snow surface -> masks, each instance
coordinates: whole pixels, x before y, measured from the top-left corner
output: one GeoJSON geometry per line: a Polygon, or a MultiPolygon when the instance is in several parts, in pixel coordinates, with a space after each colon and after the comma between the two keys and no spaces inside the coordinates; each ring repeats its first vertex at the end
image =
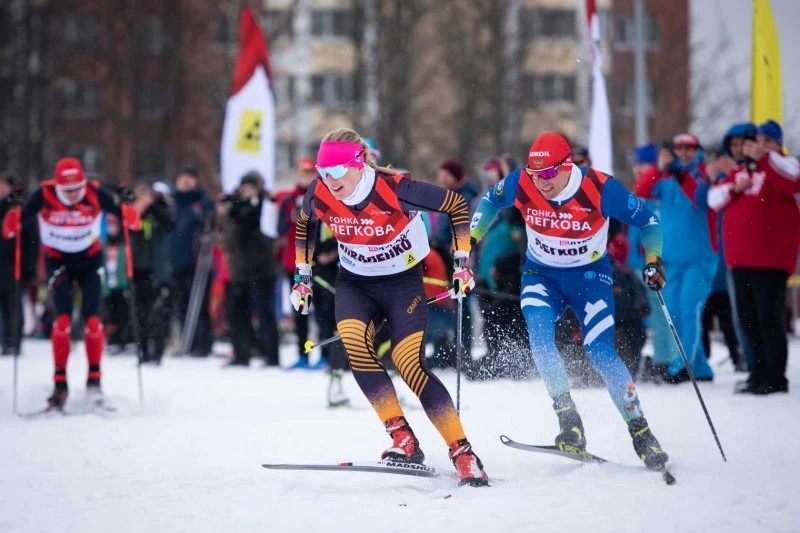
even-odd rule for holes
{"type": "MultiPolygon", "coordinates": [[[[550,444],[558,427],[542,382],[462,382],[462,416],[467,433],[494,483],[490,489],[458,488],[454,476],[431,479],[361,473],[268,471],[259,466],[265,462],[328,462],[376,460],[389,441],[375,415],[349,375],[344,384],[353,399],[354,408],[331,410],[324,405],[328,377],[322,372],[250,368],[220,369],[220,359],[167,359],[161,368],[143,367],[146,407],[139,409],[134,358],[114,355],[104,360],[104,389],[118,411],[111,419],[90,415],[26,421],[11,414],[12,358],[0,359],[0,532],[288,532],[292,531],[361,532],[498,532],[516,531],[557,532],[790,532],[800,530],[800,468],[794,446],[800,439],[800,396],[797,392],[759,397],[733,395],[732,384],[743,377],[721,361],[721,346],[715,345],[716,382],[700,386],[729,460],[723,463],[691,385],[638,387],[645,412],[658,439],[671,456],[676,485],[667,487],[657,474],[645,470],[637,460],[624,425],[604,389],[582,389],[573,392],[584,421],[591,452],[626,465],[583,465],[561,458],[509,449],[498,441],[501,433],[523,442],[550,444]]],[[[38,409],[50,391],[51,358],[47,341],[26,341],[19,363],[21,413],[38,409]]],[[[433,467],[452,472],[445,446],[408,389],[396,379],[400,396],[409,406],[406,413],[433,467]]],[[[83,398],[86,364],[81,343],[74,348],[69,368],[74,403],[83,398]]],[[[800,387],[800,341],[792,340],[789,379],[800,387]]],[[[455,391],[455,372],[438,372],[450,390],[455,391]]]]}

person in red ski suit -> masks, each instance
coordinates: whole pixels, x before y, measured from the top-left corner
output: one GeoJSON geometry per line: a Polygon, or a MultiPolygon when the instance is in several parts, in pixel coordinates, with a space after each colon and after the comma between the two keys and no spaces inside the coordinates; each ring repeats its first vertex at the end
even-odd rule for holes
{"type": "Polygon", "coordinates": [[[48,288],[55,310],[55,320],[51,335],[54,363],[54,390],[48,401],[49,409],[62,410],[68,396],[68,389],[66,369],[70,350],[72,308],[73,304],[72,285],[77,282],[81,290],[81,309],[85,324],[84,337],[89,367],[87,381],[87,395],[92,402],[102,402],[100,366],[105,342],[102,322],[98,316],[101,294],[100,270],[102,263],[100,230],[103,212],[117,215],[129,229],[140,229],[140,216],[132,205],[119,203],[94,180],[87,180],[82,164],[75,158],[62,158],[57,162],[52,179],[44,181],[23,206],[10,210],[3,219],[2,234],[7,238],[21,231],[22,227],[37,219],[46,268],[49,279],[48,288]]]}

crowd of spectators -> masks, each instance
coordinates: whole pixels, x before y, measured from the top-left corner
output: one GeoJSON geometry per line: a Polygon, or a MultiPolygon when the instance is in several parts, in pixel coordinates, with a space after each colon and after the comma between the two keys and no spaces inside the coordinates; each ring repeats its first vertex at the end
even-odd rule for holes
{"type": "MultiPolygon", "coordinates": [[[[313,159],[303,158],[296,163],[294,187],[284,191],[265,191],[262,177],[253,172],[242,177],[237,190],[216,200],[199,185],[199,172],[190,166],[177,173],[172,187],[163,182],[136,182],[132,199],[142,218],[142,231],[132,233],[133,279],[128,279],[119,220],[107,215],[103,233],[104,258],[103,313],[110,354],[139,349],[142,362],[160,364],[166,353],[205,358],[213,353],[214,338],[230,340],[229,366],[248,366],[256,358],[268,366],[279,366],[279,345],[286,345],[294,368],[330,368],[336,380],[348,367],[341,344],[328,344],[311,364],[306,346],[313,331],[318,341],[335,335],[334,302],[338,262],[336,241],[323,228],[315,258],[313,329],[306,315],[295,314],[284,304],[294,269],[294,232],[297,208],[316,173],[313,159]],[[278,215],[277,235],[264,234],[261,221],[264,203],[274,201],[278,215]],[[180,349],[180,333],[192,312],[196,326],[184,354],[180,349]],[[142,336],[138,339],[128,312],[132,286],[142,336]]],[[[663,236],[663,259],[668,279],[663,293],[695,379],[712,382],[710,330],[721,330],[733,369],[750,375],[735,387],[737,393],[762,394],[789,391],[785,374],[787,355],[787,279],[795,273],[800,225],[797,196],[800,192],[800,163],[785,152],[781,125],[770,121],[762,124],[734,124],[717,145],[709,143],[704,151],[697,136],[682,132],[658,148],[654,143],[638,147],[632,155],[633,191],[659,214],[663,236]]],[[[473,379],[528,379],[536,374],[519,305],[521,266],[525,255],[524,222],[515,209],[501,213],[472,257],[477,286],[464,309],[463,334],[466,376],[473,379]]],[[[645,290],[638,273],[644,262],[637,229],[611,224],[608,242],[615,288],[617,349],[632,374],[642,381],[675,384],[690,379],[653,292],[645,290]]],[[[48,289],[34,238],[26,237],[23,252],[22,290],[25,307],[13,297],[13,240],[0,241],[0,329],[3,353],[14,353],[23,335],[22,321],[15,331],[10,320],[14,306],[25,316],[25,335],[49,336],[48,289]]],[[[513,157],[506,153],[487,160],[474,180],[459,159],[446,159],[431,176],[416,175],[416,179],[435,179],[441,186],[463,195],[473,209],[484,193],[517,167],[513,157]]],[[[423,263],[427,296],[446,290],[451,274],[451,229],[446,220],[434,213],[425,216],[432,252],[423,263]]],[[[431,305],[427,340],[430,367],[455,366],[455,305],[448,298],[431,305]]],[[[590,385],[598,379],[582,352],[580,323],[568,312],[558,323],[556,338],[574,381],[590,385]]],[[[21,192],[12,175],[0,178],[0,217],[21,192]]],[[[578,167],[591,167],[589,150],[576,145],[572,155],[578,167]]]]}

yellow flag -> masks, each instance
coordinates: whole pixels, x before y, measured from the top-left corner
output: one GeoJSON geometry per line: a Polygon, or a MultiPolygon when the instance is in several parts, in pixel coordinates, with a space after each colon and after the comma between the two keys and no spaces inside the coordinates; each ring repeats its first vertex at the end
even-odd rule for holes
{"type": "Polygon", "coordinates": [[[774,120],[783,126],[782,103],[783,94],[782,86],[779,37],[772,9],[769,0],[753,0],[752,68],[751,95],[751,121],[758,124],[770,119],[774,120]]]}

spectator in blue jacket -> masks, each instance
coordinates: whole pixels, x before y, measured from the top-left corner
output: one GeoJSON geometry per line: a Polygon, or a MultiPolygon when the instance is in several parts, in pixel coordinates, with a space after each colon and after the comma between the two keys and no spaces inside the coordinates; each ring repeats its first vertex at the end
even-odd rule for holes
{"type": "MultiPolygon", "coordinates": [[[[655,292],[648,290],[646,294],[648,306],[652,311],[646,320],[646,325],[649,330],[653,352],[652,357],[643,357],[639,378],[642,382],[650,382],[661,383],[667,368],[672,361],[675,351],[673,338],[666,320],[662,312],[655,292]]],[[[659,149],[654,143],[637,146],[634,155],[632,168],[635,181],[639,179],[642,175],[656,171],[659,149]]],[[[628,235],[631,246],[628,263],[631,268],[638,270],[643,269],[646,263],[644,249],[639,228],[629,226],[628,235]]],[[[643,200],[645,205],[653,211],[657,216],[661,217],[658,202],[650,200],[643,200]]]]}
{"type": "MultiPolygon", "coordinates": [[[[173,307],[181,325],[183,327],[191,295],[192,284],[197,268],[201,242],[201,238],[210,238],[215,210],[214,204],[203,189],[199,187],[197,169],[193,167],[186,167],[177,174],[173,197],[175,210],[174,215],[175,223],[170,240],[170,258],[173,280],[173,307]]],[[[194,337],[190,350],[192,356],[203,357],[210,354],[213,340],[209,309],[209,292],[212,278],[209,274],[205,286],[201,288],[203,296],[194,337]]]]}
{"type": "MultiPolygon", "coordinates": [[[[694,375],[699,381],[710,381],[714,378],[701,341],[701,317],[717,266],[717,256],[712,245],[712,232],[710,228],[715,217],[704,200],[699,204],[695,195],[699,187],[708,186],[703,153],[698,138],[690,133],[676,135],[669,147],[665,147],[660,151],[656,168],[642,175],[636,183],[636,194],[644,198],[658,200],[662,223],[664,263],[671,276],[664,289],[664,297],[694,375]]],[[[665,378],[668,382],[678,383],[689,379],[682,359],[674,347],[665,378]]]]}

